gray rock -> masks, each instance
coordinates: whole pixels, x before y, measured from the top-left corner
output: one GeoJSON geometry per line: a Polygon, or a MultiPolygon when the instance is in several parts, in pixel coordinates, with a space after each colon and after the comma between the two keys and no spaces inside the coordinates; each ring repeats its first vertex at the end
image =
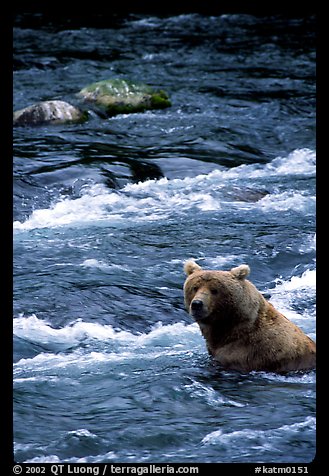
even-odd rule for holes
{"type": "Polygon", "coordinates": [[[23,109],[14,112],[13,119],[13,125],[16,126],[36,125],[49,124],[60,124],[82,122],[87,119],[88,113],[77,108],[66,102],[58,100],[53,100],[51,101],[45,101],[37,103],[23,109]]]}

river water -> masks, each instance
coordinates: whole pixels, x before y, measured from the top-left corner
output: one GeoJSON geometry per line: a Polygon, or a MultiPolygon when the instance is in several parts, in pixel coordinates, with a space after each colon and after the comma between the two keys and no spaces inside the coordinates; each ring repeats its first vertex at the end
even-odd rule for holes
{"type": "Polygon", "coordinates": [[[16,110],[41,100],[62,99],[77,104],[76,93],[89,83],[115,77],[141,81],[168,91],[173,106],[164,110],[102,118],[93,113],[85,124],[15,128],[14,135],[14,419],[15,459],[20,462],[186,462],[310,462],[315,457],[315,372],[280,375],[263,372],[241,373],[223,370],[210,359],[200,332],[183,307],[184,260],[194,257],[204,268],[227,269],[247,262],[251,268],[250,280],[282,312],[315,340],[315,18],[258,17],[244,14],[205,16],[193,13],[170,16],[132,15],[114,17],[107,28],[85,25],[70,29],[67,24],[36,23],[31,27],[19,17],[14,28],[14,106],[16,110]]]}

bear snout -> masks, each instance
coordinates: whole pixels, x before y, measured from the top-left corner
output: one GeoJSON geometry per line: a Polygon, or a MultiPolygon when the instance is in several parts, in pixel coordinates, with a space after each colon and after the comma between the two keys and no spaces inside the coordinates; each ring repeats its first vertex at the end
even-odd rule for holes
{"type": "Polygon", "coordinates": [[[192,311],[200,311],[203,307],[203,301],[199,300],[194,300],[193,302],[192,300],[191,307],[192,311]]]}
{"type": "Polygon", "coordinates": [[[199,321],[206,318],[208,314],[206,305],[205,304],[202,300],[198,299],[194,299],[191,303],[190,308],[190,313],[195,320],[199,321]]]}

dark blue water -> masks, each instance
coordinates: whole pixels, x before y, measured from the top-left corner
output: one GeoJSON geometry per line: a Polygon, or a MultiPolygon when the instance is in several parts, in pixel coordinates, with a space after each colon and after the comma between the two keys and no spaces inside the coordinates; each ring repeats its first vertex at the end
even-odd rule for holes
{"type": "Polygon", "coordinates": [[[257,17],[239,14],[216,16],[188,14],[173,16],[131,15],[113,18],[107,28],[84,26],[72,30],[65,24],[40,23],[32,28],[18,17],[14,31],[14,108],[19,109],[41,100],[62,99],[77,104],[76,92],[91,82],[119,76],[166,89],[172,101],[172,108],[105,119],[93,114],[85,124],[15,128],[14,135],[14,417],[15,459],[21,462],[310,462],[315,457],[315,372],[281,376],[263,372],[244,374],[222,370],[208,356],[203,338],[183,307],[184,260],[194,257],[204,268],[227,269],[247,262],[251,268],[251,279],[279,310],[315,339],[315,50],[314,18],[257,17]]]}

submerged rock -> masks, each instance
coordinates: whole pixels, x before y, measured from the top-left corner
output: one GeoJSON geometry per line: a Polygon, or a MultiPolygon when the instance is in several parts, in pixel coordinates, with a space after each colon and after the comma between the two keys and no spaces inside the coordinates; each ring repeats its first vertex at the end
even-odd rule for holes
{"type": "Polygon", "coordinates": [[[249,187],[244,187],[243,189],[236,186],[232,186],[229,193],[233,195],[235,200],[239,201],[248,202],[256,202],[260,200],[266,196],[269,192],[265,190],[253,189],[249,187]]]}
{"type": "Polygon", "coordinates": [[[13,125],[17,126],[51,124],[59,124],[81,122],[87,119],[87,113],[66,102],[58,100],[53,100],[51,101],[45,101],[37,103],[23,109],[14,112],[13,119],[13,125]]]}
{"type": "Polygon", "coordinates": [[[117,114],[128,113],[142,112],[146,110],[167,108],[172,105],[166,92],[162,90],[156,90],[150,86],[141,83],[137,83],[117,78],[102,81],[94,83],[82,89],[78,94],[78,96],[89,102],[93,103],[105,111],[108,116],[112,116],[117,114]]]}

